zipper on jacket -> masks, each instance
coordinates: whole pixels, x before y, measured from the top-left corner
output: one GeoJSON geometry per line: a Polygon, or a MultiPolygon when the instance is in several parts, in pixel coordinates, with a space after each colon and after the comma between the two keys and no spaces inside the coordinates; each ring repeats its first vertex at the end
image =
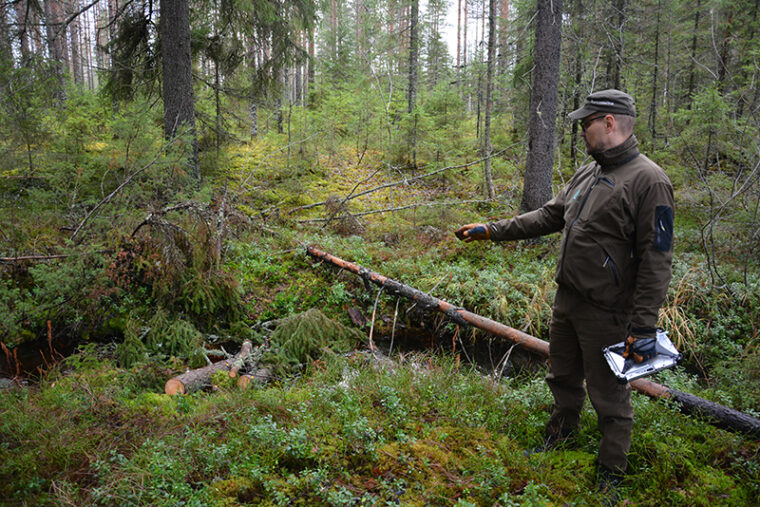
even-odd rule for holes
{"type": "Polygon", "coordinates": [[[564,264],[566,256],[567,245],[569,241],[568,240],[574,226],[577,222],[589,198],[591,193],[600,180],[600,177],[597,173],[593,182],[588,190],[584,196],[578,211],[572,222],[570,224],[568,228],[567,232],[565,236],[565,241],[563,247],[561,259],[562,263],[560,266],[559,273],[563,273],[564,264]]]}
{"type": "Polygon", "coordinates": [[[613,277],[616,287],[620,286],[619,285],[619,281],[614,261],[613,261],[609,255],[607,255],[602,267],[606,268],[608,264],[609,264],[613,277]]]}

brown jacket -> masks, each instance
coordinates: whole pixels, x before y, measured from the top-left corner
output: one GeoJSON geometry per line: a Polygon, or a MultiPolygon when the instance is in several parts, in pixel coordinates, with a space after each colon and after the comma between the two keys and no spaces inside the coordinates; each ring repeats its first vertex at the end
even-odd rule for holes
{"type": "Polygon", "coordinates": [[[566,187],[540,209],[509,219],[487,224],[493,241],[525,239],[563,230],[563,235],[556,272],[557,283],[573,290],[586,300],[603,309],[631,317],[631,334],[640,337],[654,336],[659,310],[666,296],[671,276],[674,197],[672,185],[664,170],[639,152],[637,139],[632,135],[625,143],[595,156],[596,162],[580,167],[566,187]]]}

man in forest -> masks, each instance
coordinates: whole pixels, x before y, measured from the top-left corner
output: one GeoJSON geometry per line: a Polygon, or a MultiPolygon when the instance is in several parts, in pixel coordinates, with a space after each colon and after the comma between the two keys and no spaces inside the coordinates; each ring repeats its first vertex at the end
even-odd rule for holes
{"type": "Polygon", "coordinates": [[[554,397],[553,409],[545,430],[545,444],[536,450],[543,451],[569,441],[577,430],[586,394],[584,378],[602,436],[598,453],[599,489],[612,491],[622,480],[630,447],[633,417],[630,385],[618,383],[603,356],[602,347],[628,340],[635,349],[637,340],[655,336],[659,310],[666,296],[671,276],[674,201],[672,184],[662,168],[639,152],[633,128],[636,113],[633,98],[617,89],[590,93],[582,107],[569,115],[570,120],[579,120],[587,150],[595,161],[578,169],[566,187],[542,207],[513,218],[486,224],[467,224],[456,231],[457,238],[465,241],[486,240],[499,241],[524,239],[563,231],[556,272],[557,289],[550,328],[550,367],[546,379],[554,397]]]}

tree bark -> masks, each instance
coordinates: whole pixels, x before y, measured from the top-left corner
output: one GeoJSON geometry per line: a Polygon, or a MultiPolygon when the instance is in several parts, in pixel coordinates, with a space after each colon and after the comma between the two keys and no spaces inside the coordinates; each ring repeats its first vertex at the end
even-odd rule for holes
{"type": "Polygon", "coordinates": [[[416,168],[416,152],[417,122],[415,110],[418,85],[418,67],[419,43],[418,30],[419,0],[412,0],[410,13],[409,28],[409,58],[408,81],[408,113],[414,116],[412,120],[413,122],[410,138],[410,149],[412,157],[411,166],[416,168]]]}
{"type": "Polygon", "coordinates": [[[498,27],[498,74],[501,75],[505,73],[507,69],[507,40],[508,32],[509,0],[499,0],[500,9],[500,13],[498,27]]]}
{"type": "Polygon", "coordinates": [[[562,0],[538,0],[538,7],[532,77],[532,84],[530,101],[529,142],[521,207],[522,211],[531,211],[540,207],[552,197],[552,177],[554,140],[558,94],[562,16],[562,0]]]}
{"type": "Polygon", "coordinates": [[[624,45],[623,36],[623,31],[626,18],[625,17],[626,7],[625,0],[615,0],[613,4],[613,10],[612,17],[616,19],[617,23],[614,27],[616,36],[612,38],[612,47],[609,54],[608,61],[608,86],[611,88],[621,89],[621,68],[623,64],[624,45]]]}
{"type": "Polygon", "coordinates": [[[412,0],[411,8],[409,46],[409,59],[408,80],[409,84],[408,89],[408,112],[412,113],[415,107],[418,83],[418,61],[419,49],[418,22],[419,0],[412,0]]]}
{"type": "Polygon", "coordinates": [[[308,36],[308,51],[309,55],[307,73],[307,81],[304,92],[307,98],[307,106],[308,104],[308,95],[311,88],[314,84],[315,75],[314,62],[315,56],[315,52],[314,35],[313,28],[310,28],[308,36]]]}
{"type": "Polygon", "coordinates": [[[31,56],[30,39],[28,31],[29,23],[28,15],[29,13],[29,8],[28,1],[19,0],[14,6],[17,30],[16,35],[19,39],[21,58],[22,62],[25,62],[31,56]]]}
{"type": "Polygon", "coordinates": [[[62,42],[66,37],[66,27],[61,27],[62,17],[61,6],[58,0],[47,0],[44,4],[46,34],[49,57],[54,66],[54,70],[58,81],[57,85],[56,96],[59,101],[65,100],[65,76],[67,68],[67,63],[64,58],[63,51],[64,46],[62,42]]]}
{"type": "Polygon", "coordinates": [[[251,81],[251,89],[249,95],[249,110],[250,132],[250,136],[252,140],[256,138],[258,134],[258,95],[254,88],[254,84],[256,81],[257,65],[257,58],[258,52],[252,40],[249,43],[249,69],[251,81]]]}
{"type": "Polygon", "coordinates": [[[456,72],[456,77],[457,89],[461,91],[461,69],[462,65],[461,60],[461,36],[462,26],[461,22],[462,14],[462,0],[458,0],[457,21],[457,39],[456,72]]]}
{"type": "Polygon", "coordinates": [[[484,171],[485,193],[488,199],[495,199],[495,191],[492,174],[491,154],[492,150],[491,141],[491,114],[493,107],[493,78],[495,62],[496,30],[496,0],[489,0],[489,23],[488,44],[487,48],[488,52],[486,84],[486,97],[484,127],[484,157],[486,157],[484,165],[484,171]]]}
{"type": "MultiPolygon", "coordinates": [[[[73,79],[75,84],[82,84],[83,80],[83,74],[81,50],[80,37],[80,25],[77,17],[70,25],[71,45],[72,73],[73,79]]],[[[77,11],[77,4],[76,0],[69,1],[69,9],[72,14],[77,11]]]]}
{"type": "MultiPolygon", "coordinates": [[[[422,309],[444,313],[450,320],[459,325],[477,327],[497,337],[506,339],[535,354],[547,358],[549,354],[549,343],[545,341],[513,328],[455,306],[447,302],[424,293],[416,289],[320,250],[312,246],[306,246],[306,254],[314,258],[323,261],[360,276],[367,284],[372,283],[383,288],[389,294],[402,296],[412,300],[422,309]]],[[[671,399],[677,403],[680,411],[689,414],[694,414],[704,418],[710,423],[720,428],[738,432],[760,438],[760,419],[713,402],[640,378],[630,383],[632,388],[646,395],[657,398],[671,399]]]]}
{"type": "Polygon", "coordinates": [[[160,0],[160,20],[159,25],[163,74],[164,126],[164,135],[168,140],[188,129],[191,140],[191,151],[189,165],[191,173],[197,183],[201,181],[195,127],[194,98],[191,63],[189,6],[187,0],[160,0]]]}
{"type": "Polygon", "coordinates": [[[467,45],[468,11],[468,0],[463,0],[463,4],[464,10],[463,15],[464,19],[463,28],[462,56],[462,70],[466,69],[467,65],[467,45]]]}
{"type": "Polygon", "coordinates": [[[9,13],[7,2],[0,2],[0,62],[11,62],[13,58],[12,49],[12,35],[10,27],[7,21],[9,13]]]}
{"type": "Polygon", "coordinates": [[[239,370],[243,361],[251,353],[252,345],[250,341],[246,340],[243,344],[239,353],[232,358],[219,361],[205,367],[189,371],[168,380],[165,385],[165,393],[170,395],[183,394],[188,394],[199,390],[208,385],[213,374],[218,371],[231,371],[234,369],[239,370]]]}
{"type": "Polygon", "coordinates": [[[658,1],[657,8],[655,32],[653,68],[652,75],[652,96],[650,106],[649,126],[651,138],[651,149],[655,151],[656,135],[656,124],[657,102],[657,85],[659,70],[659,51],[660,31],[661,9],[661,1],[658,1]]]}

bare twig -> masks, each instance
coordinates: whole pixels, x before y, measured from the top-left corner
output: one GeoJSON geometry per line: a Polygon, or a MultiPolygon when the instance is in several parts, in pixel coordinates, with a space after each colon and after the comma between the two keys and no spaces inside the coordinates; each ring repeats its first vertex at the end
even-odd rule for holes
{"type": "Polygon", "coordinates": [[[496,381],[503,376],[504,369],[508,363],[509,358],[513,350],[517,344],[515,343],[510,347],[506,353],[499,362],[494,370],[494,381],[496,381]]]}
{"type": "Polygon", "coordinates": [[[32,261],[36,261],[51,260],[65,258],[72,256],[74,254],[63,254],[59,255],[33,255],[29,256],[9,257],[0,257],[0,262],[10,263],[13,262],[32,261]]]}
{"type": "MultiPolygon", "coordinates": [[[[161,210],[150,212],[146,217],[133,231],[131,235],[133,238],[140,228],[146,225],[154,224],[157,218],[162,217],[170,212],[175,211],[192,208],[197,208],[198,211],[202,211],[202,207],[199,203],[192,201],[188,201],[179,204],[167,207],[161,210]]],[[[186,234],[186,231],[180,227],[172,224],[172,226],[186,234]]]]}
{"type": "Polygon", "coordinates": [[[108,202],[138,175],[155,164],[155,163],[159,158],[178,138],[178,136],[173,138],[163,146],[150,162],[130,175],[115,189],[107,196],[98,203],[95,207],[90,210],[74,231],[70,239],[74,241],[81,230],[88,221],[102,206],[108,202]]]}
{"type": "MultiPolygon", "coordinates": [[[[426,207],[441,206],[452,206],[470,204],[480,204],[490,202],[489,200],[470,200],[466,201],[454,201],[422,203],[415,203],[398,207],[370,211],[351,214],[354,217],[358,217],[382,213],[398,211],[419,207],[428,206],[426,207]]],[[[308,219],[298,220],[298,223],[320,223],[329,222],[335,219],[337,217],[332,217],[328,218],[308,219]]]]}
{"type": "Polygon", "coordinates": [[[397,298],[397,301],[395,306],[393,323],[391,339],[388,356],[391,356],[394,343],[395,335],[396,324],[398,313],[398,309],[400,301],[400,298],[397,298]]]}
{"type": "MultiPolygon", "coordinates": [[[[340,205],[341,205],[348,201],[353,195],[357,188],[371,179],[384,167],[380,166],[371,173],[371,174],[356,184],[345,198],[341,200],[340,205]]],[[[309,209],[320,206],[324,205],[329,201],[327,200],[319,202],[310,204],[296,207],[286,212],[287,214],[291,214],[298,211],[309,209]]]]}
{"type": "MultiPolygon", "coordinates": [[[[492,154],[474,161],[462,164],[444,167],[433,171],[409,178],[405,178],[401,180],[396,180],[346,197],[341,203],[342,204],[350,200],[385,189],[419,180],[436,175],[448,170],[463,168],[478,164],[489,158],[493,158],[498,156],[510,149],[515,145],[510,146],[492,154]]],[[[308,205],[309,208],[325,204],[329,201],[322,201],[324,202],[315,203],[308,205]]],[[[290,212],[299,210],[297,208],[290,212]]],[[[300,209],[307,209],[305,207],[300,209]]]]}
{"type": "Polygon", "coordinates": [[[373,337],[374,325],[376,316],[376,312],[380,296],[385,288],[381,287],[377,294],[373,309],[371,325],[369,333],[369,343],[370,351],[374,353],[376,351],[376,347],[374,346],[373,337]]]}

